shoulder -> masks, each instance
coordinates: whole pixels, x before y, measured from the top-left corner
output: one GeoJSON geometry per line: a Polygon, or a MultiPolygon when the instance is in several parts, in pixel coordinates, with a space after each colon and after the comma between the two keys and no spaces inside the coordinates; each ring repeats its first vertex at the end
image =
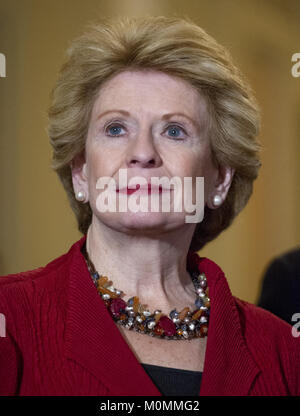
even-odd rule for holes
{"type": "Polygon", "coordinates": [[[294,249],[272,259],[265,269],[261,282],[261,287],[259,297],[257,303],[264,308],[269,310],[289,323],[291,322],[292,317],[295,313],[300,312],[300,249],[294,249]]]}
{"type": "Polygon", "coordinates": [[[300,248],[295,248],[295,249],[288,251],[277,257],[273,259],[273,261],[277,261],[282,264],[286,265],[288,267],[296,267],[299,271],[300,267],[300,248]]]}
{"type": "Polygon", "coordinates": [[[25,355],[31,363],[32,354],[36,355],[44,341],[47,349],[52,338],[56,349],[56,340],[63,337],[68,302],[67,297],[70,271],[75,261],[80,251],[81,240],[71,246],[68,252],[54,259],[44,266],[36,269],[0,277],[0,318],[2,318],[2,328],[0,324],[0,395],[8,395],[16,393],[21,375],[25,355]],[[52,337],[48,334],[56,334],[56,337],[52,337]],[[61,334],[58,338],[57,334],[61,334]]]}
{"type": "Polygon", "coordinates": [[[265,333],[263,334],[275,335],[278,331],[286,333],[291,333],[291,326],[281,319],[270,312],[262,308],[233,296],[236,306],[238,310],[242,327],[247,334],[257,333],[258,334],[265,333]]]}
{"type": "Polygon", "coordinates": [[[67,272],[71,264],[75,257],[79,255],[82,246],[87,236],[83,236],[80,240],[76,241],[69,249],[67,252],[52,260],[44,266],[35,269],[8,275],[0,276],[0,292],[7,290],[12,290],[17,287],[34,285],[37,286],[41,286],[50,284],[51,278],[58,277],[62,275],[64,271],[67,272]]]}
{"type": "Polygon", "coordinates": [[[45,266],[40,267],[35,269],[8,275],[0,276],[0,292],[8,292],[13,290],[17,290],[23,287],[35,285],[39,285],[48,284],[49,280],[47,278],[50,276],[58,275],[56,274],[64,267],[67,259],[67,254],[63,254],[50,262],[45,266]]]}
{"type": "MultiPolygon", "coordinates": [[[[214,323],[218,330],[216,342],[222,338],[222,348],[234,356],[235,361],[242,360],[246,361],[251,356],[259,372],[256,381],[253,385],[253,394],[260,394],[264,391],[267,395],[280,394],[289,394],[296,395],[300,394],[300,337],[295,336],[295,329],[290,325],[270,312],[241,299],[233,296],[224,273],[216,263],[206,258],[200,258],[198,262],[200,271],[204,272],[207,277],[212,306],[210,320],[210,324],[214,323]]],[[[210,334],[214,333],[211,327],[210,334]]]]}
{"type": "Polygon", "coordinates": [[[63,304],[67,292],[68,276],[70,268],[79,247],[79,242],[75,242],[71,247],[67,253],[65,253],[51,261],[47,265],[35,269],[5,276],[0,276],[0,313],[4,314],[12,322],[16,322],[25,320],[39,313],[40,309],[47,306],[55,309],[63,304]]]}
{"type": "Polygon", "coordinates": [[[284,253],[279,256],[275,257],[271,260],[267,266],[266,271],[266,275],[270,274],[273,276],[277,274],[281,276],[281,278],[286,279],[287,273],[289,277],[300,278],[299,273],[300,275],[300,248],[296,248],[298,249],[291,250],[284,253]]]}
{"type": "Polygon", "coordinates": [[[238,298],[234,297],[235,302],[239,315],[243,336],[247,346],[257,364],[264,373],[269,375],[272,373],[275,378],[282,379],[282,383],[289,385],[289,391],[294,391],[295,395],[300,393],[300,337],[295,336],[295,331],[292,326],[270,312],[238,298]]]}

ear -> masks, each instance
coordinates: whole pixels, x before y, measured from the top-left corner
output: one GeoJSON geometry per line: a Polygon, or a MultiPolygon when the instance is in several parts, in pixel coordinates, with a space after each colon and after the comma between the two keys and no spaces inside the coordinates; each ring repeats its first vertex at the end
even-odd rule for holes
{"type": "Polygon", "coordinates": [[[73,186],[75,196],[75,198],[78,192],[83,192],[85,197],[84,198],[81,202],[85,203],[89,201],[88,183],[87,166],[84,153],[81,154],[76,156],[72,161],[70,165],[72,174],[72,178],[73,186]]]}
{"type": "Polygon", "coordinates": [[[227,196],[229,190],[235,173],[235,169],[231,167],[219,165],[218,168],[216,177],[215,182],[211,190],[208,198],[207,205],[209,208],[214,209],[219,208],[225,200],[227,196]],[[219,196],[217,204],[214,200],[214,198],[217,194],[219,196]]]}

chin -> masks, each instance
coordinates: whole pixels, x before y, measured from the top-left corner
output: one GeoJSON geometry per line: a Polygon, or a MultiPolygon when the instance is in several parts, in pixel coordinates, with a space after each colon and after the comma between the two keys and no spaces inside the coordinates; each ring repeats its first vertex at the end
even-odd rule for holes
{"type": "Polygon", "coordinates": [[[138,212],[136,213],[110,213],[108,217],[104,218],[104,215],[101,219],[101,222],[114,229],[123,232],[130,232],[130,231],[143,233],[148,232],[163,232],[177,228],[181,227],[184,222],[184,218],[171,218],[170,213],[152,213],[138,212]]]}

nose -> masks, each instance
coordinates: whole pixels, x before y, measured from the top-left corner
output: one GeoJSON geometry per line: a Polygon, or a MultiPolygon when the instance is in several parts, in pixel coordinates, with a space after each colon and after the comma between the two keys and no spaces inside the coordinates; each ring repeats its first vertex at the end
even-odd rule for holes
{"type": "Polygon", "coordinates": [[[153,142],[152,134],[148,133],[149,134],[140,132],[142,133],[132,142],[127,154],[127,167],[134,167],[151,168],[160,166],[162,164],[162,160],[153,142]]]}

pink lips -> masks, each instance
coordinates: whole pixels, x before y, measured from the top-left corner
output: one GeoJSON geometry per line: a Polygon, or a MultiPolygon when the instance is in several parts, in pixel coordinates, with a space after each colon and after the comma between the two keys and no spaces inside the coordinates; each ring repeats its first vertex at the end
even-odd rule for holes
{"type": "Polygon", "coordinates": [[[161,185],[159,186],[157,186],[149,184],[144,186],[140,186],[138,183],[136,186],[136,189],[125,188],[117,189],[116,192],[119,193],[130,195],[131,194],[138,191],[139,193],[146,194],[156,193],[159,194],[163,192],[169,191],[169,189],[164,188],[163,189],[161,185]]]}

